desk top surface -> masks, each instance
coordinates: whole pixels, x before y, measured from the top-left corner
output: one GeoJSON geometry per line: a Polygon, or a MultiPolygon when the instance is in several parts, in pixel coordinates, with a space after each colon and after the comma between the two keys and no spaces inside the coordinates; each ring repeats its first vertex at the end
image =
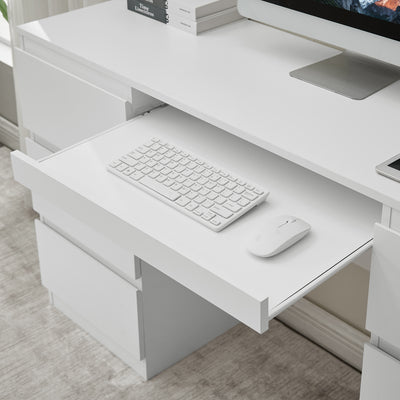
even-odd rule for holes
{"type": "Polygon", "coordinates": [[[24,25],[20,29],[21,33],[42,44],[99,69],[105,70],[119,80],[180,109],[289,160],[386,204],[400,209],[400,184],[376,174],[374,167],[400,151],[399,121],[400,81],[363,101],[354,101],[289,77],[289,71],[336,54],[336,50],[248,20],[243,20],[202,34],[196,37],[128,11],[124,0],[114,0],[105,3],[24,25]]]}
{"type": "Polygon", "coordinates": [[[350,100],[291,78],[287,75],[292,70],[335,54],[337,51],[286,33],[249,21],[241,21],[197,36],[193,36],[126,10],[125,1],[115,0],[106,3],[25,25],[22,31],[46,42],[50,45],[107,70],[128,84],[244,139],[384,203],[400,208],[400,185],[376,174],[374,167],[400,151],[399,118],[398,107],[400,103],[400,82],[363,101],[350,100]]]}

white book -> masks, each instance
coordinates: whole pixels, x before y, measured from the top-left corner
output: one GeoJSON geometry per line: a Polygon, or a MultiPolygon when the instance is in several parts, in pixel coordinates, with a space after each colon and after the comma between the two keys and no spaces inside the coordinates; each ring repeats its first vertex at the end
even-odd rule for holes
{"type": "Polygon", "coordinates": [[[181,15],[183,17],[195,21],[200,18],[225,10],[229,8],[236,7],[237,3],[237,0],[168,0],[168,13],[171,14],[181,15]]]}
{"type": "Polygon", "coordinates": [[[169,12],[169,24],[174,27],[191,33],[196,35],[200,33],[217,27],[229,23],[233,22],[242,18],[242,16],[237,12],[237,7],[233,7],[226,10],[221,11],[217,13],[200,18],[196,21],[191,20],[183,17],[179,14],[169,12]]]}

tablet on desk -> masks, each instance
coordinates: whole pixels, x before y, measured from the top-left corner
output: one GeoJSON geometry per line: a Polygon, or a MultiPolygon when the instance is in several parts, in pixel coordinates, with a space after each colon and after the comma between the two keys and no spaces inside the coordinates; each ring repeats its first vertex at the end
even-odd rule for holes
{"type": "Polygon", "coordinates": [[[397,154],[397,155],[388,160],[381,164],[376,167],[376,171],[380,174],[399,182],[400,182],[400,154],[397,154]]]}

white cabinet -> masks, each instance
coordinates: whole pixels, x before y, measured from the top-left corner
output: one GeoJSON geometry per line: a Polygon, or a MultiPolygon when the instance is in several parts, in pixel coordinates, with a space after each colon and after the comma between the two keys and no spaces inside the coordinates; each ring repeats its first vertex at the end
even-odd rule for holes
{"type": "Polygon", "coordinates": [[[371,269],[370,283],[368,303],[367,320],[366,326],[369,331],[389,342],[396,347],[400,348],[400,274],[400,234],[388,228],[376,223],[374,233],[374,242],[371,269]]]}
{"type": "Polygon", "coordinates": [[[400,361],[383,352],[377,348],[369,344],[366,344],[364,350],[363,370],[362,377],[361,394],[360,398],[363,400],[376,400],[380,399],[385,400],[398,400],[400,397],[400,361]]]}
{"type": "Polygon", "coordinates": [[[36,227],[41,272],[42,284],[49,289],[55,298],[56,306],[58,301],[67,308],[77,314],[80,323],[84,325],[89,332],[118,355],[128,355],[131,359],[139,361],[144,358],[144,347],[142,331],[142,301],[141,292],[132,285],[115,274],[83,251],[37,220],[36,227]]]}

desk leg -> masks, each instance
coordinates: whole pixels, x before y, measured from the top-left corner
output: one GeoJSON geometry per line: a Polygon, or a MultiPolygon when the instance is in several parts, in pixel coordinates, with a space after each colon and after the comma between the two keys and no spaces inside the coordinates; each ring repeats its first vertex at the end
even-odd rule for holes
{"type": "Polygon", "coordinates": [[[143,298],[143,319],[145,354],[147,370],[147,377],[150,378],[182,359],[239,323],[235,319],[143,261],[141,261],[143,298]]]}

